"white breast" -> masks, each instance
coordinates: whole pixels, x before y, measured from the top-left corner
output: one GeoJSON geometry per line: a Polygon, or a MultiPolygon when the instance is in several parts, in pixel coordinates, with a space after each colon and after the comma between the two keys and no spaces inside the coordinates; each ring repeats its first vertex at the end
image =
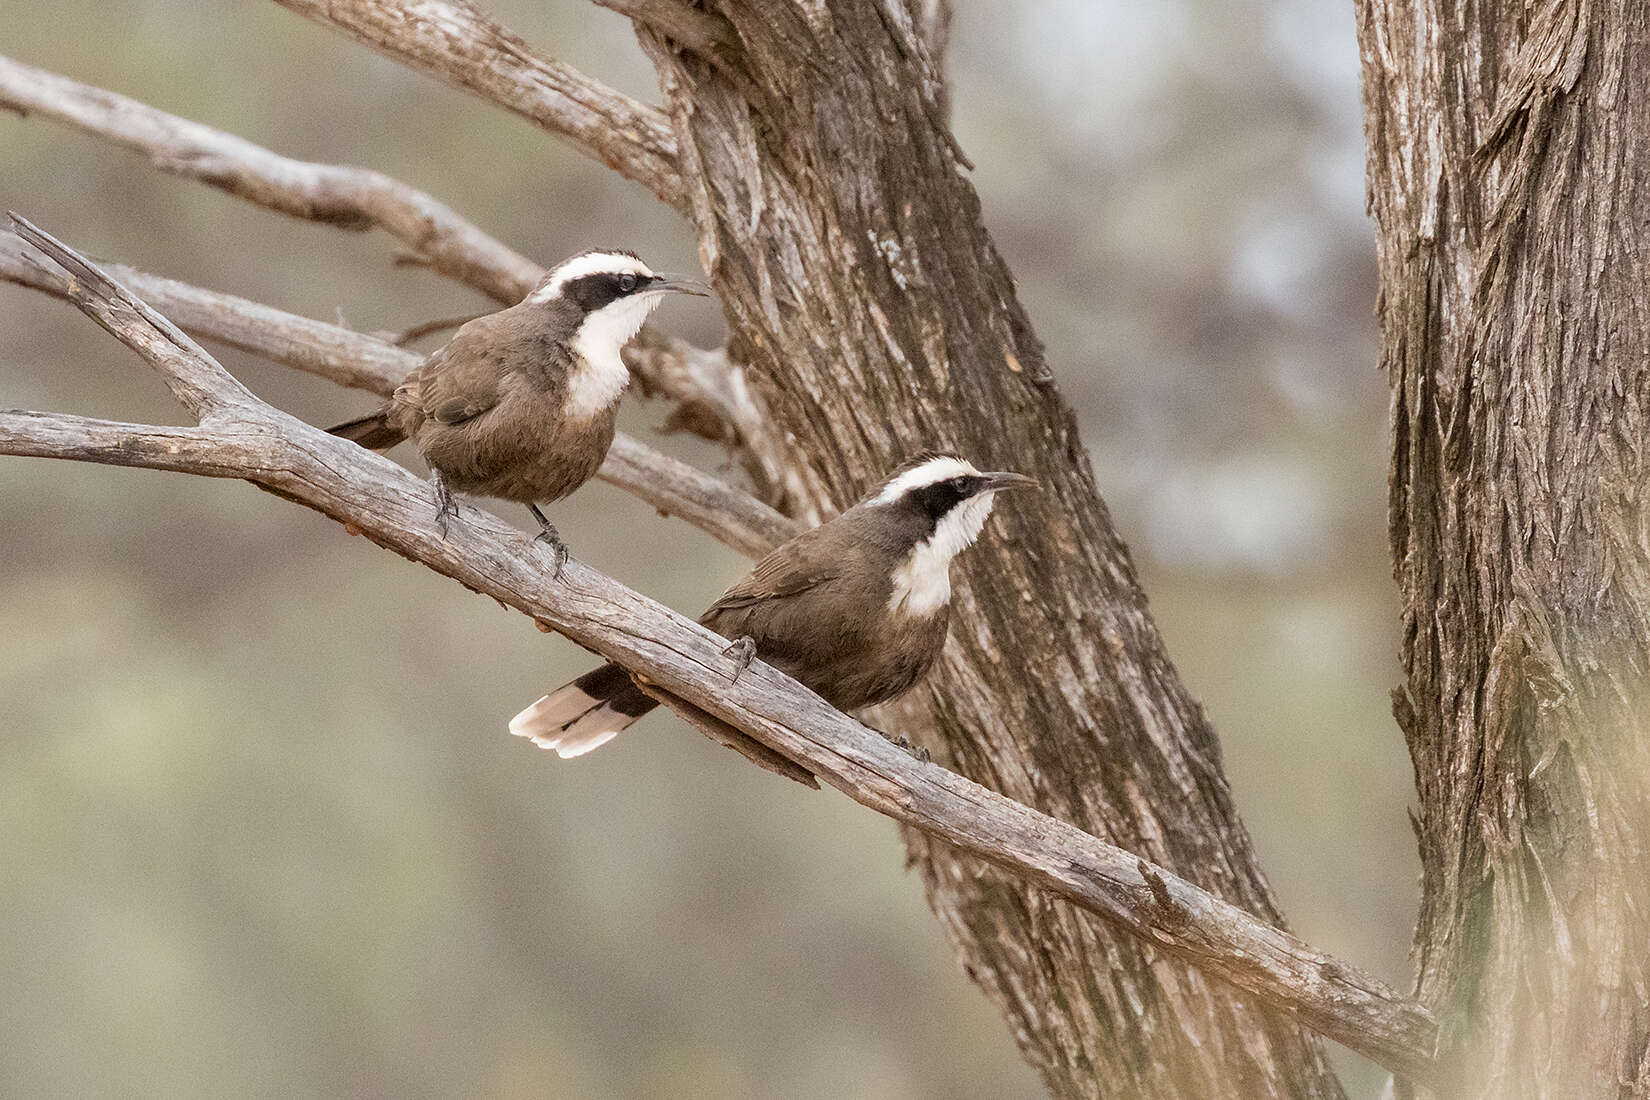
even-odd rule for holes
{"type": "Polygon", "coordinates": [[[949,570],[952,560],[978,537],[991,511],[994,493],[985,493],[964,502],[942,518],[929,538],[917,544],[895,570],[888,606],[889,610],[916,616],[929,615],[948,604],[951,594],[949,570]]]}
{"type": "Polygon", "coordinates": [[[571,344],[577,359],[569,380],[568,414],[575,418],[589,417],[605,410],[615,403],[629,382],[630,374],[622,359],[621,349],[636,333],[661,298],[655,294],[644,294],[619,300],[586,316],[571,344]]]}

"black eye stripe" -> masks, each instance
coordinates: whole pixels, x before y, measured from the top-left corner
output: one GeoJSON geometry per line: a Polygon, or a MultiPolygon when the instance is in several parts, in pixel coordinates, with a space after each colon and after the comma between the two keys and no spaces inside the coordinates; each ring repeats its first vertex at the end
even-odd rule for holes
{"type": "Polygon", "coordinates": [[[970,475],[962,475],[939,481],[910,490],[910,498],[932,521],[936,522],[964,500],[974,495],[980,487],[980,478],[970,475]]]}
{"type": "Polygon", "coordinates": [[[635,291],[645,284],[647,277],[634,273],[617,273],[608,272],[586,275],[569,281],[562,289],[561,296],[576,304],[586,312],[593,312],[635,291]]]}

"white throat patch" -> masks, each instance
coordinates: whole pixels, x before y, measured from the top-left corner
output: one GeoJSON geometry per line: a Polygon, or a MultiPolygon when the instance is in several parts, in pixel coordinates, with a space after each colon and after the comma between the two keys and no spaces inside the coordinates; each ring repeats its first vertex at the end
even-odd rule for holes
{"type": "MultiPolygon", "coordinates": [[[[888,606],[889,610],[914,616],[926,616],[947,605],[951,595],[949,568],[953,559],[977,539],[993,507],[995,491],[987,491],[962,502],[943,517],[929,537],[915,546],[895,570],[888,606]]],[[[952,471],[947,477],[973,471],[970,466],[967,471],[952,471]]],[[[958,460],[946,460],[966,467],[958,460]]],[[[917,485],[930,483],[922,480],[917,485]]]]}
{"type": "Polygon", "coordinates": [[[568,414],[576,418],[591,416],[606,409],[616,401],[629,382],[630,374],[621,357],[621,349],[636,333],[663,296],[661,292],[644,292],[615,301],[585,317],[570,345],[578,358],[569,379],[568,414]]]}

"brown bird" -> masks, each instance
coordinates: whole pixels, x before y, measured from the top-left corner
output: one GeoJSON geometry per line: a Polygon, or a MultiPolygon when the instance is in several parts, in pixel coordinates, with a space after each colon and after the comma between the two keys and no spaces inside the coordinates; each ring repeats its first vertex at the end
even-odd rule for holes
{"type": "Polygon", "coordinates": [[[449,518],[455,513],[453,490],[526,503],[556,555],[558,575],[566,556],[565,545],[538,505],[566,497],[596,473],[614,438],[618,401],[631,376],[619,353],[667,292],[706,295],[703,284],[677,276],[656,274],[632,252],[594,249],[574,256],[554,269],[517,305],[470,321],[406,377],[389,400],[371,415],[334,426],[329,432],[379,451],[410,438],[431,468],[439,529],[445,537],[449,518]]]}
{"type": "MultiPolygon", "coordinates": [[[[918,684],[942,650],[948,630],[951,561],[978,537],[1000,490],[1036,484],[1029,478],[1010,472],[982,473],[955,455],[925,455],[904,466],[852,509],[778,547],[716,601],[699,622],[736,643],[728,648],[741,670],[755,655],[804,684],[841,710],[854,710],[894,699],[918,684]]],[[[584,754],[607,742],[657,705],[619,665],[606,664],[539,700],[510,721],[511,731],[565,758],[584,754]]]]}

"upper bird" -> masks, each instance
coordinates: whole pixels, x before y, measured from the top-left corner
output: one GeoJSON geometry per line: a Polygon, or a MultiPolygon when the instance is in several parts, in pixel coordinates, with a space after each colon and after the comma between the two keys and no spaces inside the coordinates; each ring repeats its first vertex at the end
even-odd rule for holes
{"type": "Polygon", "coordinates": [[[329,432],[378,451],[410,438],[432,469],[438,523],[444,535],[454,508],[452,490],[526,503],[556,554],[558,574],[567,552],[556,530],[537,505],[566,497],[596,473],[614,438],[618,401],[631,376],[619,353],[667,293],[707,294],[705,286],[687,278],[655,273],[632,252],[591,249],[556,266],[518,305],[469,321],[407,377],[375,413],[329,428],[329,432]]]}
{"type": "MultiPolygon", "coordinates": [[[[980,535],[998,491],[1036,484],[1028,477],[1012,472],[981,472],[960,457],[926,454],[899,469],[853,508],[781,545],[721,596],[699,620],[704,626],[734,641],[743,666],[755,655],[804,684],[841,710],[854,710],[897,698],[919,683],[943,648],[948,628],[951,561],[980,535]]],[[[510,731],[566,758],[600,747],[657,705],[619,665],[606,664],[542,698],[511,720],[510,731]]]]}

